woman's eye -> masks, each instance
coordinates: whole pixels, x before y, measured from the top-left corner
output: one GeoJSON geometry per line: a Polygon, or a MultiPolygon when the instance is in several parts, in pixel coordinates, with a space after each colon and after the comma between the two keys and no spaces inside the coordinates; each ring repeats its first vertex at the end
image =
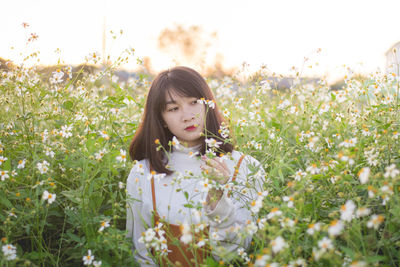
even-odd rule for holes
{"type": "Polygon", "coordinates": [[[179,108],[176,107],[174,107],[167,110],[171,112],[171,111],[175,111],[179,108]]]}
{"type": "Polygon", "coordinates": [[[195,100],[194,101],[193,99],[192,104],[197,104],[198,103],[197,99],[195,100]]]}

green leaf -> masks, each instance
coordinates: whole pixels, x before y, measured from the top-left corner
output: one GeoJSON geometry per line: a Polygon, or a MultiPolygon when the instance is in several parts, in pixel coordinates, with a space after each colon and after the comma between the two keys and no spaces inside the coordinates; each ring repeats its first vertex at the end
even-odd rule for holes
{"type": "Polygon", "coordinates": [[[386,257],[385,256],[375,255],[376,256],[372,256],[366,257],[366,261],[370,263],[375,263],[381,261],[385,261],[386,259],[386,257]]]}
{"type": "Polygon", "coordinates": [[[24,258],[33,259],[39,259],[43,257],[43,256],[40,255],[40,253],[33,251],[35,252],[32,252],[24,254],[24,258]]]}
{"type": "Polygon", "coordinates": [[[352,249],[351,249],[347,247],[342,246],[340,247],[342,251],[346,253],[349,257],[353,259],[355,256],[355,254],[352,249]]]}
{"type": "Polygon", "coordinates": [[[11,161],[9,158],[8,160],[4,162],[3,166],[3,170],[11,171],[11,161]]]}
{"type": "Polygon", "coordinates": [[[82,201],[82,199],[78,196],[82,193],[75,190],[71,190],[69,191],[65,191],[61,192],[61,194],[68,198],[71,202],[78,204],[80,204],[82,201]]]}
{"type": "Polygon", "coordinates": [[[71,110],[72,109],[74,105],[73,102],[68,100],[69,101],[65,101],[62,105],[63,108],[69,110],[71,110]]]}
{"type": "Polygon", "coordinates": [[[5,198],[3,194],[1,194],[0,197],[0,203],[4,205],[5,206],[10,209],[14,207],[13,206],[11,202],[6,198],[5,198]]]}
{"type": "Polygon", "coordinates": [[[70,232],[67,232],[66,235],[72,240],[78,243],[83,243],[81,238],[74,234],[70,232]]]}

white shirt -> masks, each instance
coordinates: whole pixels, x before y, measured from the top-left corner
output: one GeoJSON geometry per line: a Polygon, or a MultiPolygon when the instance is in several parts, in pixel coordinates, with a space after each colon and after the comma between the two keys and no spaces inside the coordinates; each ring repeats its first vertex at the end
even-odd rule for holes
{"type": "MultiPolygon", "coordinates": [[[[206,221],[210,226],[210,241],[213,246],[220,248],[213,251],[213,256],[217,258],[227,252],[235,251],[240,247],[248,248],[251,241],[251,235],[242,236],[238,234],[253,218],[248,208],[250,202],[255,199],[258,191],[262,190],[264,172],[258,161],[250,156],[245,156],[242,162],[236,179],[237,183],[232,190],[232,195],[228,196],[226,191],[212,212],[205,204],[207,194],[204,184],[205,179],[202,175],[200,167],[204,162],[196,156],[190,157],[190,153],[195,153],[200,147],[186,148],[182,146],[169,154],[168,166],[175,172],[158,180],[154,179],[157,212],[160,217],[173,224],[191,223],[195,224],[206,221]],[[194,216],[193,209],[183,206],[189,203],[195,206],[203,205],[200,216],[194,216]],[[258,172],[254,173],[248,168],[252,164],[258,172]],[[245,186],[246,182],[254,185],[251,190],[245,186]],[[241,193],[235,194],[238,190],[241,193]],[[235,195],[240,197],[241,201],[235,195]]],[[[127,223],[128,237],[132,238],[133,247],[136,251],[135,258],[143,266],[157,266],[152,260],[144,244],[137,241],[147,228],[151,227],[153,206],[151,188],[151,182],[148,177],[150,173],[148,160],[141,160],[135,164],[130,173],[127,182],[128,201],[129,205],[127,212],[127,223]]],[[[234,150],[229,158],[225,160],[232,177],[238,161],[242,154],[234,150]]]]}

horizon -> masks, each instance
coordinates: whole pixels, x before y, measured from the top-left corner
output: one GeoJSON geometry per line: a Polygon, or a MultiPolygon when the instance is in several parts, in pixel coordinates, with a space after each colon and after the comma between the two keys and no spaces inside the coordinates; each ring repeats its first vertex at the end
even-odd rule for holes
{"type": "MultiPolygon", "coordinates": [[[[400,1],[386,0],[375,3],[371,1],[315,1],[254,1],[250,4],[244,5],[239,1],[204,1],[200,6],[197,2],[173,0],[167,3],[159,1],[135,2],[119,0],[111,2],[107,0],[79,2],[75,0],[64,6],[62,15],[51,0],[32,1],[20,0],[6,3],[5,11],[0,20],[4,40],[0,45],[0,56],[19,64],[24,56],[20,53],[28,54],[33,51],[39,51],[40,62],[45,65],[54,65],[59,61],[68,65],[78,65],[84,63],[84,57],[93,52],[101,53],[105,50],[105,54],[115,58],[125,49],[135,48],[135,57],[150,59],[154,72],[176,65],[177,61],[182,60],[181,51],[163,51],[157,46],[158,38],[164,29],[173,29],[178,25],[188,28],[192,26],[199,26],[203,35],[210,38],[215,32],[215,38],[200,40],[211,44],[202,46],[204,55],[200,55],[203,64],[185,64],[201,70],[213,64],[216,59],[226,69],[233,68],[240,69],[244,61],[248,65],[249,71],[255,71],[264,65],[273,73],[288,75],[294,71],[292,67],[303,70],[304,75],[314,77],[325,77],[331,82],[346,75],[347,68],[351,68],[353,72],[363,74],[370,73],[378,69],[385,71],[385,54],[390,47],[400,40],[400,32],[396,31],[396,11],[400,9],[400,1]],[[30,37],[30,33],[38,34],[38,39],[27,46],[25,41],[30,37]],[[21,23],[28,23],[29,27],[23,28],[21,23]],[[103,36],[105,36],[106,47],[104,49],[103,36]],[[124,33],[119,35],[121,29],[124,33]]],[[[122,68],[129,71],[134,70],[137,62],[128,64],[122,68]]]]}

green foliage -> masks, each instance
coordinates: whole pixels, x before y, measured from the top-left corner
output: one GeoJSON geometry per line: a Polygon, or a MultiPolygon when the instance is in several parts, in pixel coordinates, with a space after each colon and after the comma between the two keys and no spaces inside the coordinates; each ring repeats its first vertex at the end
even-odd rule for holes
{"type": "MultiPolygon", "coordinates": [[[[247,252],[235,255],[232,260],[215,261],[211,256],[207,260],[207,266],[279,263],[288,264],[303,260],[312,266],[327,266],[348,265],[360,261],[366,264],[396,266],[400,264],[399,255],[400,242],[399,151],[399,78],[376,73],[364,80],[347,79],[342,90],[332,91],[323,83],[312,85],[298,83],[285,93],[271,88],[265,75],[260,77],[263,82],[240,83],[233,77],[211,81],[219,105],[235,138],[236,149],[253,156],[263,164],[267,180],[261,187],[269,193],[264,198],[260,210],[254,215],[258,220],[242,231],[249,234],[251,227],[255,227],[252,244],[247,252]],[[347,219],[344,210],[349,207],[349,199],[357,206],[347,219]],[[333,228],[340,221],[344,226],[334,234],[333,228]],[[278,236],[284,239],[284,245],[277,250],[278,236]],[[333,246],[325,246],[320,242],[327,237],[333,246]],[[365,181],[360,180],[367,167],[370,172],[365,181]],[[370,211],[360,216],[360,207],[370,211]],[[308,231],[318,225],[313,234],[308,231]],[[279,210],[280,215],[272,216],[279,210]]],[[[0,118],[0,155],[3,159],[0,165],[1,178],[0,185],[0,229],[1,245],[12,244],[16,247],[17,259],[8,261],[5,253],[1,254],[1,265],[80,266],[89,249],[96,259],[102,261],[102,266],[134,266],[131,240],[125,238],[126,201],[125,196],[125,183],[131,166],[126,152],[139,123],[143,110],[148,84],[146,75],[120,84],[113,77],[112,68],[96,74],[82,74],[79,81],[65,78],[69,70],[62,69],[65,75],[60,82],[43,81],[34,70],[16,68],[0,75],[0,118]],[[45,191],[56,197],[54,203],[49,195],[44,199],[45,191]]],[[[196,206],[188,201],[187,208],[196,206]]]]}

